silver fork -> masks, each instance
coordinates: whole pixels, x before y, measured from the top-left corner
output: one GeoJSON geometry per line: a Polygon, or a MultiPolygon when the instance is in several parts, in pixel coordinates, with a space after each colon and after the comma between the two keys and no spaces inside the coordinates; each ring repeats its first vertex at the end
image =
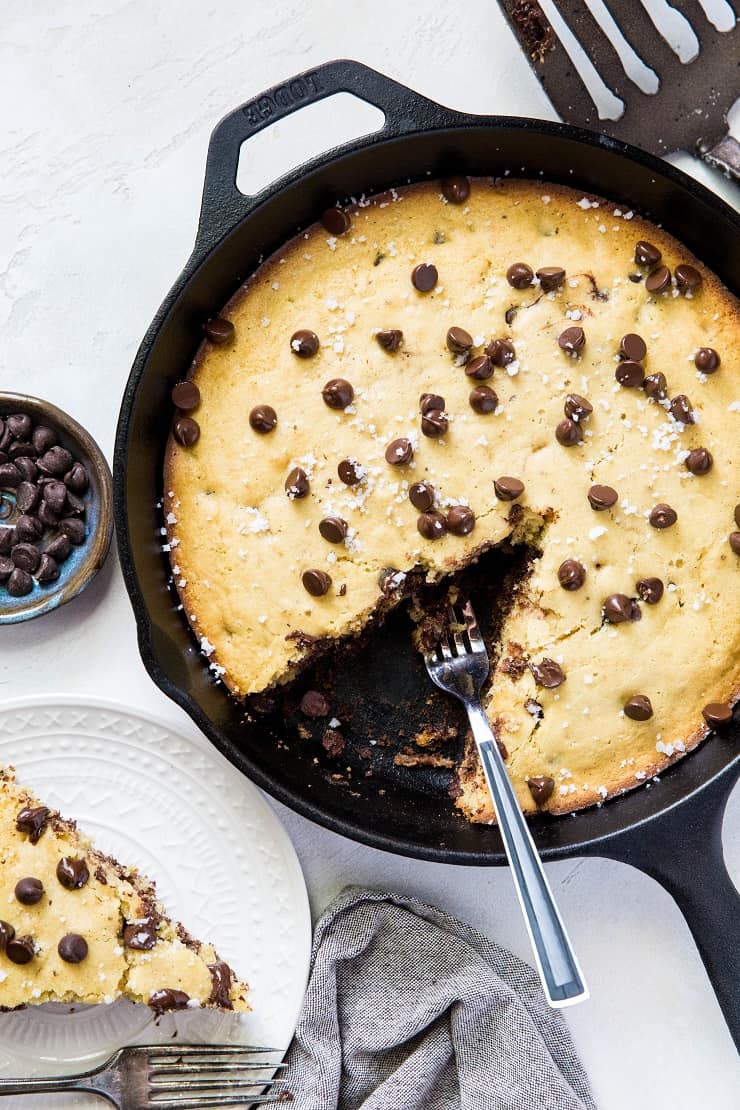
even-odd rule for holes
{"type": "Polygon", "coordinates": [[[120,1110],[203,1110],[210,1107],[247,1106],[279,1103],[278,1081],[269,1074],[285,1065],[268,1061],[267,1055],[279,1052],[270,1048],[235,1045],[166,1045],[124,1047],[102,1064],[86,1072],[60,1077],[31,1077],[25,1080],[0,1079],[0,1095],[35,1094],[46,1092],[81,1091],[100,1095],[120,1110]],[[249,1058],[257,1054],[265,1055],[265,1061],[254,1061],[249,1058]]]}
{"type": "Polygon", "coordinates": [[[586,1000],[589,993],[528,827],[507,772],[492,729],[480,701],[480,690],[489,672],[488,654],[472,608],[468,601],[458,613],[451,606],[448,611],[451,626],[447,639],[441,639],[433,652],[425,656],[426,667],[433,682],[441,689],[459,699],[465,707],[490,793],[545,994],[550,1005],[559,1008],[586,1000]]]}

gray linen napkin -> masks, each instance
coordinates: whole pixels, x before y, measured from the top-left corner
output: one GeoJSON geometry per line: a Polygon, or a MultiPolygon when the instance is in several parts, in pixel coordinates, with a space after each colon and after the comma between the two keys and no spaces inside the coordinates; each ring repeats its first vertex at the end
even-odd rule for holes
{"type": "Polygon", "coordinates": [[[316,927],[308,988],[284,1078],[293,1097],[290,1110],[595,1110],[590,1086],[561,1014],[547,1007],[536,973],[517,957],[438,909],[396,894],[347,887],[325,913],[316,927]]]}

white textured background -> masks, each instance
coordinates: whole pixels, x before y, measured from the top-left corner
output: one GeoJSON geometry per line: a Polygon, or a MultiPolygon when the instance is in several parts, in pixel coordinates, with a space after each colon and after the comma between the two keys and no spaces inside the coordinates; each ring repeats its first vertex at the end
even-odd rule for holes
{"type": "MultiPolygon", "coordinates": [[[[267,2],[169,3],[135,0],[5,1],[0,17],[0,388],[32,391],[64,407],[92,431],[110,458],[121,391],[139,340],[190,251],[196,225],[208,135],[218,118],[235,105],[291,74],[334,56],[356,56],[445,104],[470,111],[552,116],[552,110],[490,0],[435,5],[421,0],[376,0],[371,4],[267,2]]],[[[715,1110],[737,1110],[740,1079],[736,1055],[687,928],[670,898],[652,880],[621,865],[594,860],[565,862],[548,867],[592,990],[592,1000],[567,1015],[603,1110],[686,1110],[704,1104],[715,1110]]],[[[133,620],[114,558],[83,598],[40,622],[0,631],[0,698],[42,692],[94,693],[162,713],[192,734],[190,721],[152,685],[138,659],[133,620]]],[[[278,807],[300,852],[316,912],[348,881],[394,886],[441,904],[528,958],[527,943],[508,876],[504,870],[457,869],[396,858],[353,844],[278,807]]],[[[306,156],[306,130],[276,126],[262,140],[259,165],[265,180],[306,156]]],[[[740,793],[735,793],[724,829],[731,873],[740,875],[740,793]]],[[[326,145],[352,118],[344,105],[324,119],[326,145]]],[[[705,169],[694,171],[737,204],[739,191],[705,169]]]]}

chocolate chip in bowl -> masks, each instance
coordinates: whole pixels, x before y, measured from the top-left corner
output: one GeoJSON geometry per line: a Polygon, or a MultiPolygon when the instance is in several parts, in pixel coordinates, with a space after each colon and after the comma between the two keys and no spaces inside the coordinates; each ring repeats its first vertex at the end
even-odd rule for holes
{"type": "Polygon", "coordinates": [[[106,560],[112,534],[112,482],[109,467],[97,443],[74,419],[47,401],[21,394],[0,392],[0,438],[3,462],[0,466],[0,625],[24,621],[51,611],[78,595],[87,586],[106,560]]]}

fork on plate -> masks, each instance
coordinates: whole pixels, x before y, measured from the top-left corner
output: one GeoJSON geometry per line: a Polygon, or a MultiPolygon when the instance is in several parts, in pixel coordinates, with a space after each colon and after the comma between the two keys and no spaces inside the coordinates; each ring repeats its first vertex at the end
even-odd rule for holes
{"type": "Polygon", "coordinates": [[[99,1067],[74,1075],[51,1077],[30,1077],[24,1080],[0,1079],[0,1096],[75,1091],[98,1094],[120,1110],[199,1110],[232,1106],[277,1105],[281,1100],[281,1081],[272,1075],[285,1064],[273,1062],[269,1056],[279,1054],[276,1049],[239,1045],[166,1045],[123,1047],[99,1067]],[[265,1059],[254,1061],[254,1055],[262,1055],[265,1059]]]}
{"type": "Polygon", "coordinates": [[[459,699],[465,707],[493,805],[546,997],[552,1007],[559,1008],[586,1000],[589,993],[524,816],[509,777],[492,728],[480,702],[480,690],[489,673],[488,654],[471,605],[468,601],[462,608],[448,607],[449,634],[439,641],[434,651],[424,656],[429,677],[439,688],[459,699]]]}

